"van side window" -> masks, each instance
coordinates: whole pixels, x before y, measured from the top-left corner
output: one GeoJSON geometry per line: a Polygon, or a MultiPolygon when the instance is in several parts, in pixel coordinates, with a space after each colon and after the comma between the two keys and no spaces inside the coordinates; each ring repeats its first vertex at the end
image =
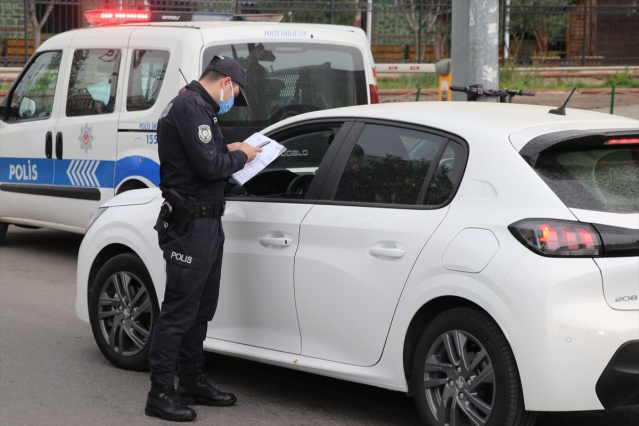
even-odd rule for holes
{"type": "Polygon", "coordinates": [[[50,117],[53,109],[55,92],[62,55],[62,51],[49,51],[39,55],[32,61],[11,95],[10,109],[8,119],[9,122],[13,122],[28,119],[45,119],[50,117]]]}
{"type": "Polygon", "coordinates": [[[113,113],[116,99],[116,92],[122,51],[114,49],[79,49],[74,52],[70,75],[69,86],[66,103],[66,116],[80,116],[113,113]]]}
{"type": "Polygon", "coordinates": [[[139,111],[148,109],[152,107],[156,101],[160,92],[167,67],[169,56],[169,52],[160,50],[134,50],[132,54],[131,68],[129,74],[126,107],[126,111],[139,111]]]}

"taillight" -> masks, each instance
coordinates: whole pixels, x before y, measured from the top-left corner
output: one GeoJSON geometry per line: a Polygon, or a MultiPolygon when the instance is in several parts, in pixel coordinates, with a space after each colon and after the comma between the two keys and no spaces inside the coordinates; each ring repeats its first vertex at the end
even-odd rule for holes
{"type": "Polygon", "coordinates": [[[515,238],[532,251],[543,256],[560,257],[597,257],[603,254],[601,238],[596,230],[592,225],[580,222],[551,219],[525,219],[511,224],[508,228],[515,238]]]}
{"type": "Polygon", "coordinates": [[[378,92],[378,88],[376,85],[372,84],[369,85],[370,97],[370,102],[371,104],[375,104],[379,103],[378,92]]]}
{"type": "Polygon", "coordinates": [[[634,137],[634,138],[629,137],[627,138],[617,138],[609,139],[603,144],[606,145],[618,145],[635,144],[639,144],[639,138],[634,137]]]}
{"type": "Polygon", "coordinates": [[[543,256],[560,257],[624,257],[639,256],[639,229],[632,229],[594,223],[592,224],[573,221],[550,219],[525,219],[511,224],[508,228],[515,238],[532,251],[543,256]]]}

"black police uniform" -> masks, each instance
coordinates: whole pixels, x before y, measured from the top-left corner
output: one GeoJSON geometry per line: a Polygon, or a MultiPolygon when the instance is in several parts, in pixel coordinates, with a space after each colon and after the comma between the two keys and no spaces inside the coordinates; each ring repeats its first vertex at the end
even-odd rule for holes
{"type": "Polygon", "coordinates": [[[217,307],[223,250],[224,235],[220,217],[223,212],[225,187],[229,176],[243,168],[247,160],[246,154],[239,150],[230,152],[223,142],[223,136],[217,122],[218,105],[199,82],[193,81],[167,106],[158,122],[158,147],[160,162],[160,188],[166,200],[171,204],[172,216],[168,221],[166,206],[155,224],[166,265],[166,287],[160,315],[156,322],[149,357],[152,383],[173,387],[177,367],[178,375],[188,374],[204,362],[203,343],[206,336],[207,324],[213,317],[217,307]],[[177,210],[179,202],[188,204],[193,214],[186,221],[181,221],[177,210]]]}

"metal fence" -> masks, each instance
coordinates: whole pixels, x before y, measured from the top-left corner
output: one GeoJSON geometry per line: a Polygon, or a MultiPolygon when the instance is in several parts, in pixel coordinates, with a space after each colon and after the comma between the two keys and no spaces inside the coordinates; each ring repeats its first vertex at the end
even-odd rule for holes
{"type": "MultiPolygon", "coordinates": [[[[193,0],[188,1],[170,0],[0,0],[0,66],[21,66],[43,40],[58,33],[88,25],[83,12],[94,9],[134,9],[212,12],[241,14],[264,13],[279,13],[286,22],[310,22],[361,26],[368,33],[375,59],[377,63],[415,62],[433,62],[450,56],[451,0],[333,0],[319,1],[299,0],[295,1],[193,0]]],[[[639,40],[639,4],[634,0],[500,0],[500,59],[520,65],[549,66],[639,65],[639,49],[635,40],[639,40]]]]}

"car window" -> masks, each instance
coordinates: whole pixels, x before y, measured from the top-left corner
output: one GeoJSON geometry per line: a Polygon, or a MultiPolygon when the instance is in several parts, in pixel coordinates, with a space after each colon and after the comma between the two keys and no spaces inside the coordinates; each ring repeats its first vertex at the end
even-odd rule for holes
{"type": "Polygon", "coordinates": [[[441,157],[437,159],[437,166],[429,183],[424,189],[423,200],[422,204],[430,206],[438,206],[448,203],[454,194],[461,180],[461,176],[465,165],[466,156],[464,146],[460,143],[453,140],[449,140],[446,145],[441,157]]]}
{"type": "Polygon", "coordinates": [[[368,124],[363,130],[346,163],[335,194],[335,200],[344,201],[406,205],[415,205],[423,196],[426,179],[435,159],[439,157],[447,139],[445,137],[417,130],[377,124],[368,124]]]}
{"type": "Polygon", "coordinates": [[[121,55],[121,51],[114,49],[80,49],[74,51],[66,103],[66,116],[80,116],[112,113],[114,109],[116,92],[121,55]]]}
{"type": "MultiPolygon", "coordinates": [[[[246,93],[249,106],[236,106],[230,111],[219,118],[222,127],[260,129],[290,116],[311,111],[368,103],[368,87],[366,81],[362,52],[357,48],[332,44],[296,42],[292,43],[288,42],[271,42],[214,46],[205,49],[202,65],[206,66],[214,55],[234,57],[247,69],[246,93]]],[[[245,138],[236,136],[232,140],[241,140],[245,138]]],[[[254,132],[249,131],[246,136],[254,132]]]]}
{"type": "Polygon", "coordinates": [[[256,176],[244,184],[245,189],[252,195],[286,199],[305,199],[316,173],[335,136],[336,130],[330,127],[322,126],[315,129],[309,129],[300,134],[296,134],[278,141],[287,148],[280,156],[256,176]]]}
{"type": "Polygon", "coordinates": [[[615,147],[595,149],[580,149],[542,152],[534,168],[537,172],[564,203],[569,207],[590,210],[619,213],[634,213],[639,212],[639,148],[635,145],[619,146],[615,147]]]}
{"type": "Polygon", "coordinates": [[[129,73],[126,106],[127,111],[137,111],[149,109],[153,106],[157,99],[161,89],[169,58],[169,52],[160,50],[134,50],[132,54],[132,59],[129,73]]]}
{"type": "Polygon", "coordinates": [[[62,51],[49,51],[38,55],[29,65],[12,94],[8,121],[17,121],[36,118],[43,119],[51,116],[54,103],[54,97],[62,55],[62,51]]]}

